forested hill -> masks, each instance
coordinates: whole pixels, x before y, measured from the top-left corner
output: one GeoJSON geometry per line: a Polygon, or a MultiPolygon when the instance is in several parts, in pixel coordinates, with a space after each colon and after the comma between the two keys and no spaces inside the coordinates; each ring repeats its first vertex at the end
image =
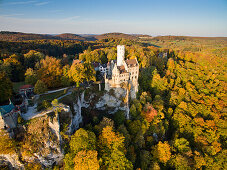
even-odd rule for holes
{"type": "Polygon", "coordinates": [[[28,33],[14,32],[3,31],[1,32],[0,33],[0,40],[5,41],[15,41],[32,40],[45,40],[49,39],[58,40],[69,40],[86,41],[91,39],[89,38],[83,37],[79,35],[75,34],[66,33],[57,35],[39,34],[28,33]]]}
{"type": "Polygon", "coordinates": [[[109,33],[97,35],[81,35],[69,33],[65,33],[56,35],[40,34],[29,33],[15,32],[1,31],[0,34],[0,40],[3,41],[14,41],[33,40],[49,39],[60,40],[69,40],[88,41],[92,41],[106,39],[111,39],[111,38],[132,40],[136,40],[142,37],[143,38],[151,38],[151,36],[147,35],[137,34],[133,34],[115,33],[109,33]]]}
{"type": "Polygon", "coordinates": [[[102,39],[117,38],[122,38],[131,40],[135,40],[138,39],[137,35],[126,34],[122,33],[105,33],[107,34],[96,35],[95,38],[99,40],[102,39]]]}
{"type": "Polygon", "coordinates": [[[63,34],[60,34],[53,37],[55,38],[59,38],[65,40],[78,40],[85,41],[88,39],[86,38],[76,34],[66,33],[63,34]]]}
{"type": "Polygon", "coordinates": [[[50,35],[44,34],[37,34],[27,33],[15,32],[1,31],[0,34],[0,40],[5,41],[15,41],[30,40],[48,39],[54,39],[54,37],[50,35]]]}
{"type": "Polygon", "coordinates": [[[225,44],[227,43],[227,37],[202,37],[182,36],[161,36],[153,37],[149,35],[137,34],[133,34],[117,33],[110,33],[100,34],[82,35],[69,33],[65,33],[56,35],[46,34],[41,34],[27,33],[17,32],[1,31],[0,34],[0,41],[13,41],[34,40],[45,40],[49,39],[58,40],[67,40],[88,41],[93,41],[107,39],[120,39],[133,40],[137,40],[141,39],[146,40],[165,41],[180,41],[184,40],[189,41],[216,41],[220,42],[220,41],[225,44]]]}
{"type": "Polygon", "coordinates": [[[217,40],[221,41],[219,40],[227,41],[227,37],[202,37],[186,36],[156,36],[158,37],[153,37],[153,40],[217,40]]]}

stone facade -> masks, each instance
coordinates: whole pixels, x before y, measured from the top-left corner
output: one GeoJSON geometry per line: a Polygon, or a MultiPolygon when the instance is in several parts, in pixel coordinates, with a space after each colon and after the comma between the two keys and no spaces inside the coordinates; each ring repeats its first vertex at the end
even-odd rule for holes
{"type": "Polygon", "coordinates": [[[17,107],[16,108],[10,100],[8,105],[1,105],[0,108],[0,129],[3,128],[7,128],[12,129],[17,127],[18,114],[21,114],[20,110],[17,107]]]}
{"type": "Polygon", "coordinates": [[[121,84],[126,82],[129,83],[130,83],[131,87],[130,93],[131,91],[131,97],[134,98],[136,97],[136,92],[138,92],[138,83],[139,69],[139,65],[137,59],[133,59],[125,60],[125,47],[121,45],[118,45],[117,48],[117,61],[110,61],[107,66],[107,74],[104,76],[105,80],[105,90],[109,91],[112,88],[117,88],[121,87],[121,84]]]}
{"type": "Polygon", "coordinates": [[[20,110],[12,110],[12,111],[3,115],[0,114],[0,129],[7,128],[12,129],[17,127],[17,123],[18,115],[20,114],[20,110]]]}

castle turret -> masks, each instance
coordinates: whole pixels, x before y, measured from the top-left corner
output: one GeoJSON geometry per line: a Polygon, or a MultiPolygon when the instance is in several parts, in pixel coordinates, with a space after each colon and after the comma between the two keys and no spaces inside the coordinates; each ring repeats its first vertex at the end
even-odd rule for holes
{"type": "Polygon", "coordinates": [[[117,48],[117,66],[122,66],[123,64],[124,59],[125,55],[125,46],[123,45],[118,45],[117,48]]]}

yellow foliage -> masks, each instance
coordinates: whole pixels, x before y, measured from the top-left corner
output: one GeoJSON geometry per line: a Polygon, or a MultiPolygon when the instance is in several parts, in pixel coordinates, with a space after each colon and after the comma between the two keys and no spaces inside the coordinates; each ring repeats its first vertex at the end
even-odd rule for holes
{"type": "Polygon", "coordinates": [[[108,147],[110,149],[112,149],[116,147],[120,147],[123,146],[124,138],[124,137],[114,132],[112,127],[108,126],[104,128],[103,129],[101,136],[100,134],[100,139],[101,143],[108,147]]]}
{"type": "Polygon", "coordinates": [[[2,130],[0,130],[0,154],[14,154],[16,151],[16,143],[12,138],[11,140],[7,133],[2,130]]]}
{"type": "Polygon", "coordinates": [[[170,146],[166,140],[163,144],[160,140],[159,142],[155,147],[153,152],[153,156],[159,160],[159,161],[163,163],[167,163],[167,162],[171,157],[171,151],[170,146]]]}
{"type": "Polygon", "coordinates": [[[75,162],[74,169],[77,170],[98,170],[99,168],[99,162],[97,158],[98,153],[97,152],[97,151],[88,150],[90,151],[81,150],[83,151],[78,152],[74,159],[74,164],[75,162]]]}

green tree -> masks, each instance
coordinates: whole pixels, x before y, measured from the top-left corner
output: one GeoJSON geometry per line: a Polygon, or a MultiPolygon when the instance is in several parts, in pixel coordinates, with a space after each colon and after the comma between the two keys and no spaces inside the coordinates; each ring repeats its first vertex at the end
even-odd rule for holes
{"type": "Polygon", "coordinates": [[[35,71],[31,68],[29,68],[26,70],[25,77],[25,83],[28,84],[35,85],[37,81],[37,75],[35,71]]]}
{"type": "Polygon", "coordinates": [[[190,149],[189,142],[184,138],[179,138],[181,139],[176,139],[174,143],[174,147],[179,151],[177,152],[184,153],[185,153],[189,151],[190,149]]]}
{"type": "Polygon", "coordinates": [[[114,112],[114,121],[117,126],[119,126],[124,123],[125,119],[125,115],[124,111],[119,110],[119,112],[118,110],[115,114],[114,112]]]}
{"type": "Polygon", "coordinates": [[[170,162],[171,165],[177,170],[189,170],[192,168],[189,166],[189,162],[186,157],[185,157],[180,154],[176,154],[178,155],[174,155],[170,162]]]}
{"type": "Polygon", "coordinates": [[[4,63],[3,64],[3,71],[5,71],[8,75],[10,77],[11,81],[15,82],[22,81],[24,78],[24,69],[20,61],[19,62],[19,57],[16,55],[14,54],[9,57],[10,58],[3,59],[4,63]]]}
{"type": "Polygon", "coordinates": [[[44,81],[38,80],[35,85],[34,90],[35,93],[39,94],[43,93],[47,91],[47,87],[45,83],[43,82],[44,81]]]}
{"type": "Polygon", "coordinates": [[[124,145],[124,137],[119,134],[114,132],[112,127],[108,126],[102,130],[102,132],[99,137],[99,145],[101,156],[101,157],[103,160],[103,167],[107,168],[108,169],[132,169],[132,165],[130,161],[125,157],[124,150],[125,150],[124,145]]]}
{"type": "Polygon", "coordinates": [[[77,153],[82,150],[95,150],[96,148],[96,137],[94,133],[89,131],[83,130],[85,129],[80,128],[80,129],[76,131],[74,135],[72,135],[70,143],[70,150],[74,153],[76,154],[77,153]]]}
{"type": "Polygon", "coordinates": [[[12,83],[9,78],[6,74],[5,72],[0,72],[0,103],[6,103],[4,102],[9,101],[9,99],[12,95],[13,90],[13,86],[12,83]]]}
{"type": "Polygon", "coordinates": [[[30,50],[28,53],[24,54],[24,64],[26,68],[30,68],[34,69],[36,63],[40,61],[40,60],[44,58],[44,54],[41,53],[34,50],[30,50]]]}
{"type": "Polygon", "coordinates": [[[64,86],[69,86],[70,85],[72,81],[69,74],[70,66],[69,65],[65,65],[63,68],[63,74],[61,78],[61,84],[64,86]]]}
{"type": "Polygon", "coordinates": [[[96,137],[94,133],[81,128],[75,132],[72,136],[69,144],[70,146],[70,152],[66,154],[66,155],[64,159],[65,165],[65,169],[74,169],[74,166],[76,162],[76,167],[79,166],[87,161],[91,159],[95,159],[95,157],[92,157],[97,153],[95,153],[92,151],[96,149],[96,137]],[[85,155],[84,160],[85,158],[85,162],[82,161],[82,156],[85,155]],[[88,154],[87,156],[90,157],[88,160],[86,160],[86,154],[88,154]],[[74,159],[78,158],[79,159],[78,162],[74,159]],[[80,153],[78,156],[77,154],[80,152],[80,153]],[[87,152],[88,151],[90,152],[87,152]]]}
{"type": "Polygon", "coordinates": [[[90,80],[96,81],[96,77],[95,76],[96,72],[95,72],[94,68],[91,63],[84,63],[84,67],[85,71],[84,69],[85,77],[85,79],[88,81],[92,81],[90,80]]]}

